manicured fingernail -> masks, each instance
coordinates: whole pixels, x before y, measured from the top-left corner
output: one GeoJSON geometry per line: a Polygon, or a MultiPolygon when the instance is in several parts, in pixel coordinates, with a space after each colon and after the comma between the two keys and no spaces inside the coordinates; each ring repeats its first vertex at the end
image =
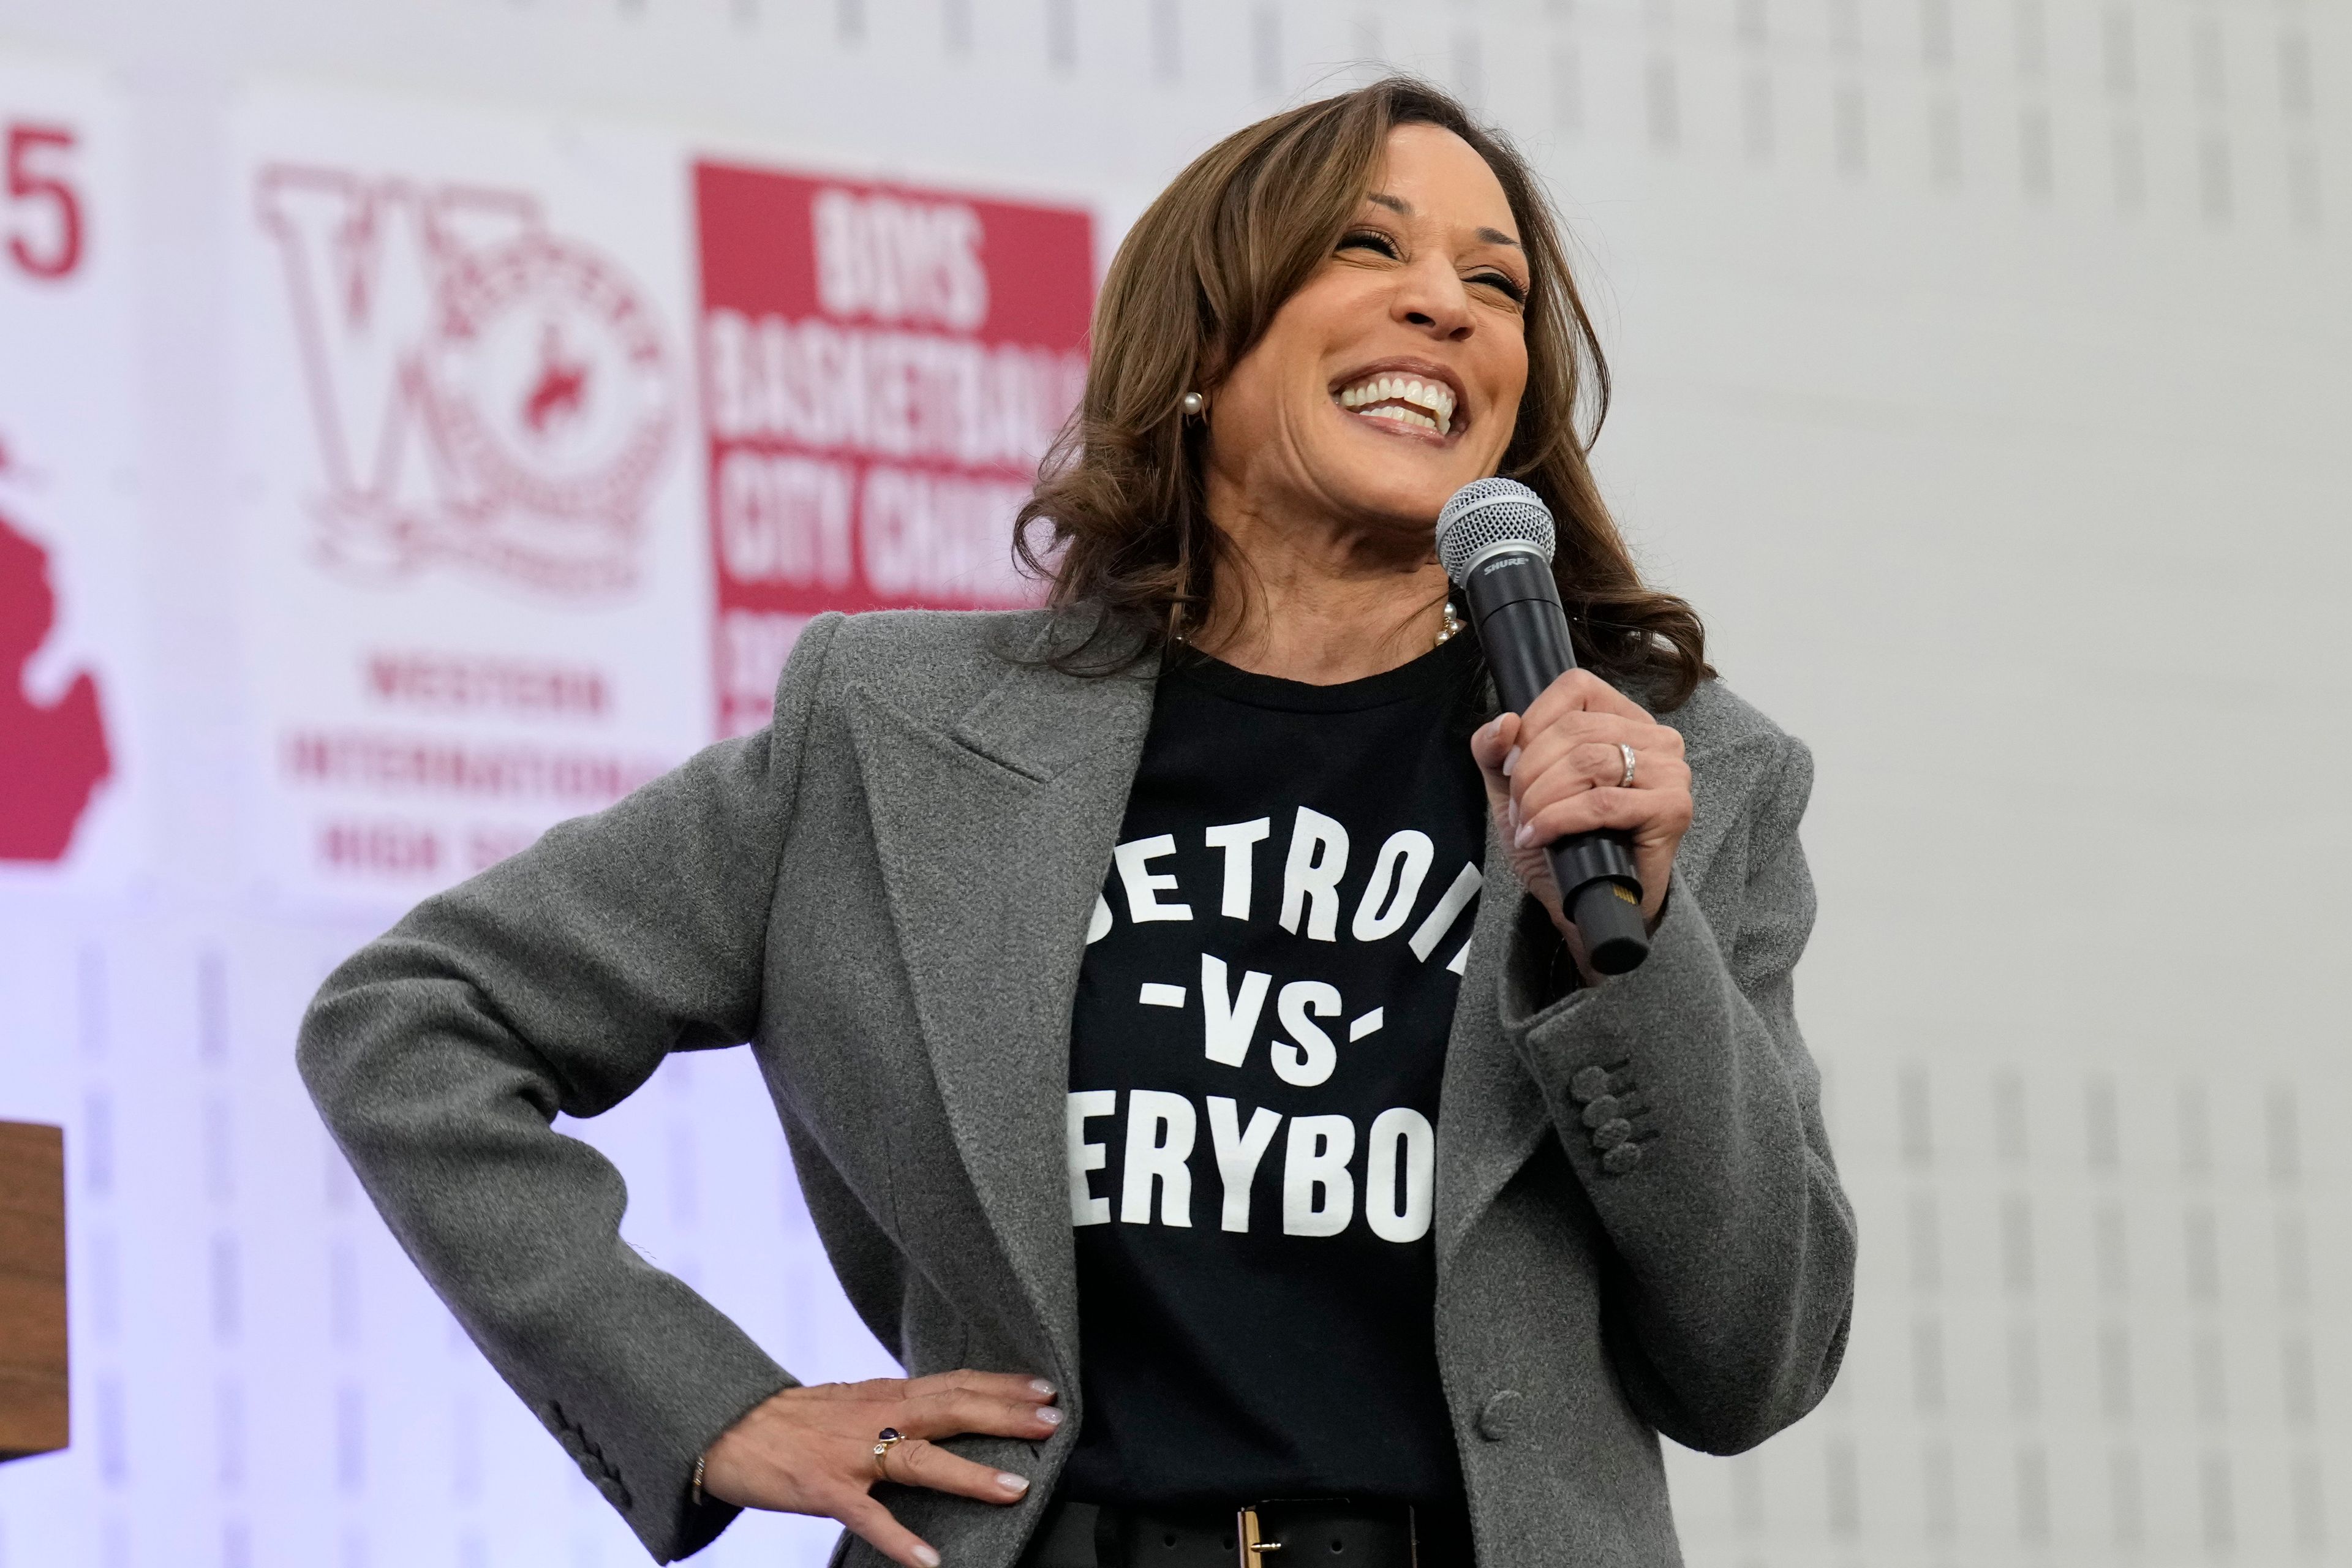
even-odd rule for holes
{"type": "Polygon", "coordinates": [[[1536,838],[1532,824],[1518,827],[1514,837],[1514,845],[1518,847],[1528,847],[1536,838]]]}
{"type": "Polygon", "coordinates": [[[1026,1478],[1008,1472],[999,1472],[995,1479],[999,1487],[1007,1491],[1017,1494],[1026,1490],[1030,1483],[1026,1478]]]}
{"type": "Polygon", "coordinates": [[[1507,800],[1507,823],[1515,832],[1519,826],[1519,813],[1516,799],[1507,800]]]}
{"type": "Polygon", "coordinates": [[[1057,1407],[1039,1407],[1035,1412],[1036,1418],[1042,1423],[1050,1426],[1058,1426],[1063,1422],[1064,1415],[1057,1407]]]}
{"type": "Polygon", "coordinates": [[[1507,752],[1501,765],[1501,771],[1504,776],[1508,777],[1512,775],[1520,758],[1522,748],[1514,745],[1507,752]]]}
{"type": "Polygon", "coordinates": [[[1032,1379],[1029,1385],[1034,1392],[1043,1396],[1052,1397],[1056,1392],[1053,1384],[1043,1379],[1032,1379]]]}
{"type": "Polygon", "coordinates": [[[940,1562],[940,1552],[927,1544],[919,1544],[912,1552],[916,1561],[923,1568],[938,1568],[940,1562]]]}

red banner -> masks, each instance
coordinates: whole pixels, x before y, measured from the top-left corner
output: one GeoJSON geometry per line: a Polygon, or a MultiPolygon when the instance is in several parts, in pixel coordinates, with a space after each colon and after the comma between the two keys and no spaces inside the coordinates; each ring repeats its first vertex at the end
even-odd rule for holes
{"type": "Polygon", "coordinates": [[[976,200],[953,193],[826,180],[705,163],[695,170],[703,300],[699,336],[716,592],[716,688],[721,734],[744,733],[767,721],[777,669],[807,619],[821,611],[911,606],[998,607],[1034,602],[1037,587],[1016,574],[1011,551],[1013,517],[1028,496],[1037,461],[1079,396],[1092,293],[1092,221],[1084,211],[976,200]]]}

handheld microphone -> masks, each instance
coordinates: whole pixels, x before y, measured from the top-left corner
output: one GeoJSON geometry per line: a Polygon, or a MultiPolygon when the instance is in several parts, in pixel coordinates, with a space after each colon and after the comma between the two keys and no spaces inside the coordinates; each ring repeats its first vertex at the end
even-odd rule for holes
{"type": "MultiPolygon", "coordinates": [[[[1524,714],[1536,698],[1564,672],[1577,668],[1565,613],[1550,567],[1556,546],[1555,521],[1538,493],[1516,480],[1490,477],[1463,487],[1444,506],[1436,523],[1436,548],[1448,577],[1462,589],[1505,710],[1524,714]]],[[[1570,836],[1549,847],[1546,853],[1592,969],[1602,974],[1623,973],[1642,964],[1649,951],[1630,835],[1619,829],[1597,829],[1570,836]]]]}

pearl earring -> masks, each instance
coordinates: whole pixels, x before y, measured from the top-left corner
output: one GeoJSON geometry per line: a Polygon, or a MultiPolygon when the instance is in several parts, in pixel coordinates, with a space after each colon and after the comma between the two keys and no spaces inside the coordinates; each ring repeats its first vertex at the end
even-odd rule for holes
{"type": "Polygon", "coordinates": [[[1180,401],[1182,412],[1186,417],[1200,417],[1206,408],[1206,400],[1199,391],[1187,391],[1180,401]]]}

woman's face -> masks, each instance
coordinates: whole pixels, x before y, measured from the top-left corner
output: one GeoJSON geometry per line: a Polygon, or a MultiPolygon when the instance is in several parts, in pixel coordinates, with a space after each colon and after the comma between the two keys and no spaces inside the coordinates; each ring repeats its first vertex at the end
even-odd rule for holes
{"type": "Polygon", "coordinates": [[[1390,132],[1384,163],[1335,251],[1276,313],[1267,331],[1215,392],[1210,411],[1212,494],[1229,488],[1243,507],[1268,520],[1318,514],[1348,525],[1425,536],[1444,503],[1460,486],[1495,472],[1509,442],[1528,371],[1523,314],[1530,275],[1509,205],[1496,175],[1468,142],[1441,127],[1410,123],[1390,132]]]}

